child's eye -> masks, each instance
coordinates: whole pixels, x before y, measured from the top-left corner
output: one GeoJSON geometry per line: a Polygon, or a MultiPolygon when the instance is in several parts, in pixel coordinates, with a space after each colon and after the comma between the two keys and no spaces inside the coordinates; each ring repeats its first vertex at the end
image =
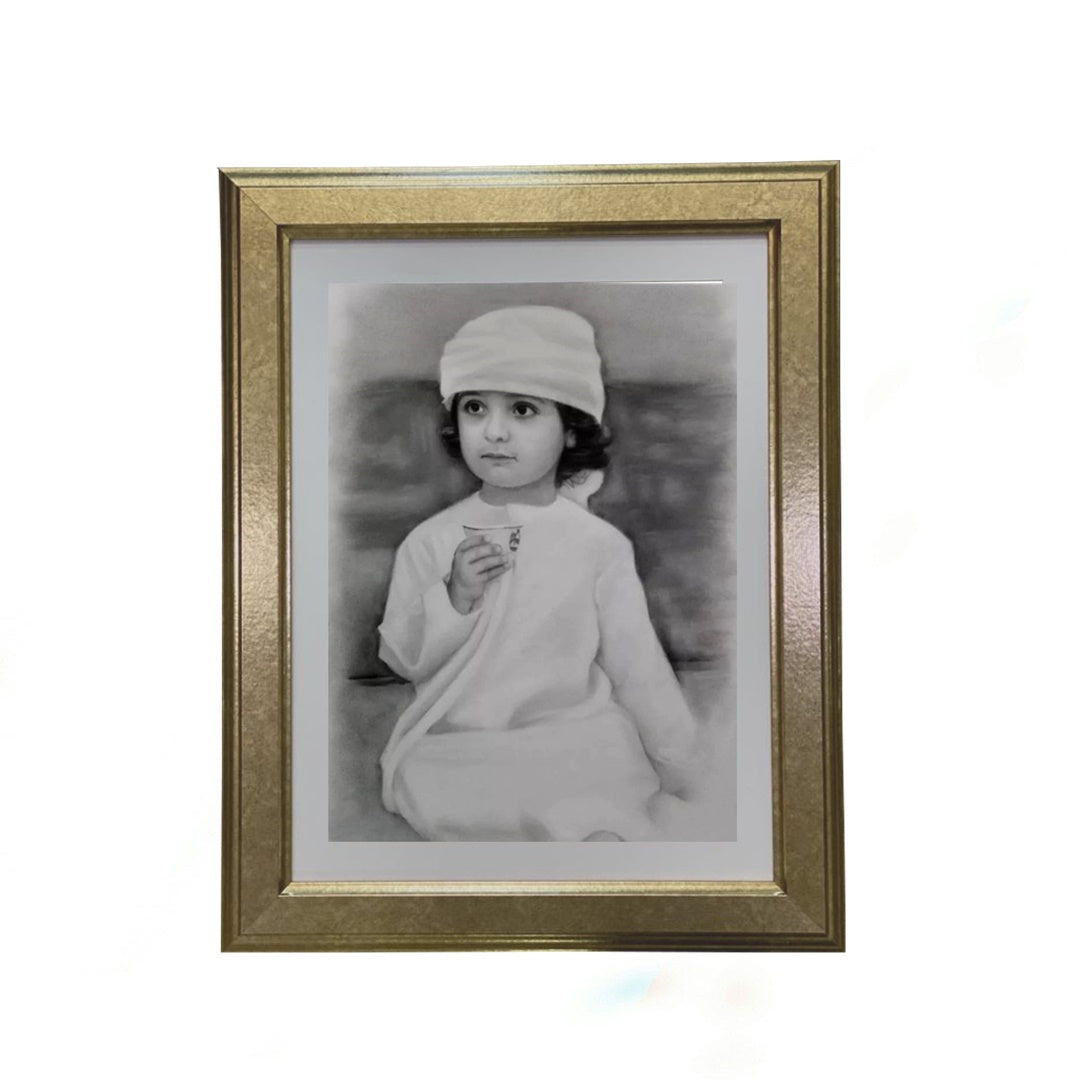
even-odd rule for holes
{"type": "Polygon", "coordinates": [[[535,415],[539,412],[534,405],[524,401],[514,402],[513,409],[513,414],[518,417],[525,417],[535,415]]]}
{"type": "Polygon", "coordinates": [[[474,416],[481,415],[484,409],[483,402],[477,399],[469,399],[462,403],[461,408],[465,414],[474,416]]]}

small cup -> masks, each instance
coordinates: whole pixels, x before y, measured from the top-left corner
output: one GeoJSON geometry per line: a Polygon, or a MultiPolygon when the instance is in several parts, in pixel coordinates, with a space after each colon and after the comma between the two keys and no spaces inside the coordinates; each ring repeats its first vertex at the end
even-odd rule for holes
{"type": "Polygon", "coordinates": [[[517,552],[521,544],[522,529],[521,525],[471,526],[463,526],[466,536],[478,535],[486,535],[494,543],[500,544],[504,550],[513,554],[517,552]]]}

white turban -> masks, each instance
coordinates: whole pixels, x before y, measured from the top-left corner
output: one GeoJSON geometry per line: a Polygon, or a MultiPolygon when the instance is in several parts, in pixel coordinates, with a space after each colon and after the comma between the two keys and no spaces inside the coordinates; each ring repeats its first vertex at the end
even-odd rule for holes
{"type": "Polygon", "coordinates": [[[466,391],[496,391],[545,398],[577,408],[601,421],[605,399],[593,326],[584,318],[567,310],[545,306],[524,306],[495,310],[466,323],[445,346],[440,363],[440,393],[447,408],[456,394],[466,391]]]}

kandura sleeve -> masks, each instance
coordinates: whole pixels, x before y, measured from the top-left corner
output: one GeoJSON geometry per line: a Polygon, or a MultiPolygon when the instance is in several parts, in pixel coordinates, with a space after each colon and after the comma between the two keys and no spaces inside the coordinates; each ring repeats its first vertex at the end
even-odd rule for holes
{"type": "Polygon", "coordinates": [[[693,761],[697,739],[697,726],[670,664],[660,644],[649,616],[644,590],[635,568],[631,545],[627,542],[613,556],[596,581],[596,597],[600,626],[600,663],[612,683],[616,700],[634,717],[646,751],[663,773],[679,780],[693,761]]]}
{"type": "Polygon", "coordinates": [[[415,683],[426,681],[442,667],[466,641],[479,616],[478,610],[462,615],[451,605],[444,575],[449,573],[449,567],[441,568],[436,565],[433,554],[408,538],[397,551],[384,618],[379,630],[381,641],[379,656],[397,673],[415,683]]]}

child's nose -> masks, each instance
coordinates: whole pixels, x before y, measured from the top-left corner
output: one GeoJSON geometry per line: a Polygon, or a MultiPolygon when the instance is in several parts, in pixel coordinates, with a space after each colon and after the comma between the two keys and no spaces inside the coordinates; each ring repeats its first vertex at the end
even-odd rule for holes
{"type": "Polygon", "coordinates": [[[485,429],[485,435],[489,440],[498,441],[504,440],[507,436],[507,426],[505,418],[500,412],[494,410],[489,413],[485,429]]]}

